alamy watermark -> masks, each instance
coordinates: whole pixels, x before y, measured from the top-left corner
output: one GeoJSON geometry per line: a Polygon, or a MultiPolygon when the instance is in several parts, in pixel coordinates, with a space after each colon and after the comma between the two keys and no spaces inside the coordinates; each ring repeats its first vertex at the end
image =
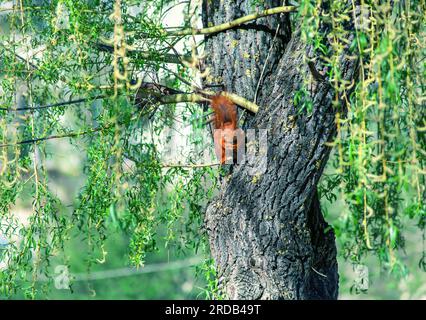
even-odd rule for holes
{"type": "Polygon", "coordinates": [[[68,268],[68,266],[64,265],[58,265],[57,267],[56,265],[54,272],[59,275],[54,277],[54,285],[56,289],[61,290],[69,290],[70,288],[70,274],[68,268]]]}
{"type": "Polygon", "coordinates": [[[355,290],[360,291],[365,291],[369,289],[369,271],[367,266],[365,265],[357,264],[352,266],[355,273],[354,285],[353,286],[355,290]]]}

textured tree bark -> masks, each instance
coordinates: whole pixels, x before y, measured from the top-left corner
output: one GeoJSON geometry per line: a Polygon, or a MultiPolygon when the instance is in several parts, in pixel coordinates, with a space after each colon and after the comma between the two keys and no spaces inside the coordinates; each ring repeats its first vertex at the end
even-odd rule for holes
{"type": "MultiPolygon", "coordinates": [[[[331,107],[334,94],[330,85],[323,81],[313,80],[309,87],[313,108],[311,113],[298,113],[293,103],[295,93],[312,74],[302,56],[313,53],[300,39],[298,30],[291,34],[288,13],[260,19],[250,25],[209,36],[206,41],[207,64],[210,68],[210,74],[205,83],[223,83],[225,89],[253,101],[256,96],[261,109],[255,116],[247,115],[244,128],[268,129],[267,170],[262,174],[253,176],[247,164],[235,165],[229,175],[222,182],[220,196],[207,207],[205,220],[212,254],[217,266],[220,288],[227,297],[233,299],[336,299],[338,294],[338,279],[334,233],[323,218],[316,189],[330,151],[325,143],[332,140],[335,133],[335,108],[331,107]]],[[[215,25],[254,12],[249,0],[227,1],[210,0],[204,2],[203,19],[205,26],[215,25]]],[[[356,60],[342,58],[342,69],[347,80],[355,76],[356,60]]],[[[263,5],[267,8],[283,5],[279,0],[266,0],[263,5]]]]}

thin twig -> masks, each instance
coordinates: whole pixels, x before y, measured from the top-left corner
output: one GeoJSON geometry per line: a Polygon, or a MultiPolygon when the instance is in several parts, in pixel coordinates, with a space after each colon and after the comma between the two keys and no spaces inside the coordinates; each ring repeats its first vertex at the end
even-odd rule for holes
{"type": "MultiPolygon", "coordinates": [[[[147,51],[143,51],[131,48],[127,48],[127,52],[131,55],[137,55],[144,60],[152,61],[156,61],[165,63],[180,64],[184,61],[185,62],[192,63],[192,57],[190,56],[168,53],[157,54],[147,51]]],[[[110,53],[114,51],[113,47],[107,44],[99,43],[95,43],[95,44],[99,50],[110,53]]]]}
{"type": "Polygon", "coordinates": [[[74,100],[65,101],[57,103],[35,107],[24,107],[12,109],[1,107],[0,110],[11,112],[17,112],[22,111],[46,109],[50,108],[61,107],[69,105],[82,103],[87,101],[94,100],[102,99],[108,97],[105,95],[100,95],[98,96],[86,98],[82,98],[74,100]]]}
{"type": "Polygon", "coordinates": [[[181,164],[177,163],[179,164],[162,164],[161,167],[166,168],[196,168],[209,167],[218,166],[221,164],[219,163],[215,163],[197,164],[181,164]]]}
{"type": "Polygon", "coordinates": [[[312,266],[311,269],[319,275],[323,277],[327,278],[327,276],[325,274],[321,273],[314,268],[312,266]]]}
{"type": "Polygon", "coordinates": [[[264,73],[266,69],[269,58],[275,43],[280,27],[280,23],[279,23],[275,32],[274,38],[273,38],[271,46],[268,51],[268,52],[267,56],[263,65],[262,71],[256,87],[253,103],[257,103],[257,95],[260,87],[261,81],[262,83],[264,73]]]}
{"type": "Polygon", "coordinates": [[[84,135],[91,133],[94,133],[102,131],[110,128],[113,125],[109,124],[111,125],[91,129],[86,131],[80,132],[74,132],[66,134],[58,135],[53,135],[44,137],[25,140],[20,141],[13,143],[0,144],[0,148],[6,147],[10,147],[27,144],[35,143],[48,140],[65,138],[72,137],[76,137],[84,135]]]}

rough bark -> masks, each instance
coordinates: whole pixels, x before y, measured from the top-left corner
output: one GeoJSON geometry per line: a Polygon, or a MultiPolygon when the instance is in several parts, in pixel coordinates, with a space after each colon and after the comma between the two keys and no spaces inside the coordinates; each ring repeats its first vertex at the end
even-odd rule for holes
{"type": "MultiPolygon", "coordinates": [[[[266,173],[253,177],[247,165],[234,165],[231,174],[222,181],[220,196],[208,206],[205,219],[212,255],[216,262],[220,286],[227,297],[233,299],[336,299],[338,292],[338,279],[335,240],[332,230],[323,219],[317,194],[316,187],[325,165],[330,151],[324,142],[331,141],[335,133],[335,110],[332,106],[334,94],[330,85],[321,81],[314,81],[310,87],[310,98],[313,102],[312,113],[298,113],[293,103],[294,95],[311,72],[303,56],[311,51],[302,42],[297,31],[291,35],[288,15],[283,15],[260,19],[254,23],[261,26],[240,28],[209,36],[206,43],[206,51],[213,83],[223,83],[227,90],[253,100],[262,69],[266,65],[257,100],[261,108],[258,114],[247,117],[244,128],[268,129],[268,157],[266,173]],[[274,32],[281,23],[277,38],[274,32]]],[[[222,23],[252,12],[251,1],[231,1],[209,0],[204,3],[204,25],[222,23]]],[[[347,80],[354,77],[356,60],[342,58],[342,69],[347,80]]],[[[280,1],[270,0],[264,2],[267,8],[281,5],[280,1]]]]}

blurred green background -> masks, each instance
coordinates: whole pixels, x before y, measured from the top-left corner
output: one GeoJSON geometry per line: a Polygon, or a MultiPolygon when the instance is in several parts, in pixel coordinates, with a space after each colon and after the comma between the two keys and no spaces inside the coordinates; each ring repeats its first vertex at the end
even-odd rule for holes
{"type": "MultiPolygon", "coordinates": [[[[145,266],[138,269],[130,267],[128,257],[129,235],[124,234],[118,226],[111,222],[103,252],[96,252],[88,274],[88,248],[84,236],[75,232],[75,237],[69,240],[64,252],[58,253],[58,257],[52,261],[51,269],[54,279],[50,282],[39,281],[39,287],[47,290],[38,298],[57,299],[205,299],[206,280],[203,272],[196,272],[195,261],[199,266],[206,257],[194,256],[194,252],[171,247],[167,248],[159,235],[158,251],[148,254],[145,266]],[[57,270],[55,275],[55,268],[64,264],[64,257],[69,265],[68,272],[81,278],[71,282],[71,289],[57,289],[54,283],[64,275],[63,270],[57,270]],[[89,277],[100,277],[94,280],[89,277]]],[[[354,266],[341,257],[341,248],[339,248],[340,299],[426,299],[426,274],[417,266],[421,255],[423,242],[421,233],[414,227],[406,233],[406,250],[402,253],[408,272],[406,276],[399,277],[392,275],[380,268],[377,258],[369,256],[364,262],[368,270],[368,290],[360,294],[351,289],[359,277],[354,270],[354,266]]],[[[64,214],[72,210],[73,202],[85,180],[81,167],[84,160],[84,152],[75,152],[75,147],[64,141],[51,141],[52,153],[46,164],[50,179],[49,186],[62,201],[64,214]]],[[[322,205],[328,222],[333,225],[342,213],[343,207],[342,202],[330,203],[323,201],[322,205]]],[[[16,215],[27,216],[31,213],[31,199],[21,199],[13,210],[16,215]]],[[[24,298],[23,292],[13,298],[24,298]]]]}
{"type": "MultiPolygon", "coordinates": [[[[75,281],[72,285],[72,291],[64,289],[56,289],[54,285],[50,285],[51,291],[46,297],[52,299],[204,299],[205,281],[202,274],[197,274],[195,266],[188,266],[192,261],[201,262],[201,256],[194,259],[189,255],[177,254],[161,245],[159,251],[148,255],[146,265],[149,269],[147,273],[137,274],[136,269],[128,267],[126,254],[128,243],[128,238],[118,232],[111,232],[111,236],[108,240],[104,249],[107,253],[105,262],[94,265],[92,269],[92,275],[96,275],[100,271],[115,271],[127,268],[136,273],[131,276],[115,276],[100,274],[103,278],[98,280],[82,281],[75,281]],[[174,261],[177,261],[183,265],[176,265],[174,261]]],[[[369,288],[366,293],[356,293],[351,289],[358,278],[352,264],[339,257],[340,291],[340,299],[426,299],[426,275],[417,265],[421,251],[419,247],[418,235],[413,232],[407,240],[407,252],[405,262],[408,268],[408,275],[404,277],[398,277],[380,269],[376,258],[370,257],[365,261],[368,271],[369,288]]],[[[82,243],[74,239],[69,247],[71,274],[86,274],[87,266],[82,243]]],[[[145,268],[139,268],[142,272],[145,268]]]]}
{"type": "MultiPolygon", "coordinates": [[[[196,272],[196,267],[187,265],[193,262],[201,262],[201,257],[193,257],[189,255],[177,254],[163,246],[159,251],[148,255],[145,267],[150,272],[138,274],[136,268],[130,268],[127,262],[127,254],[128,239],[125,235],[111,231],[111,235],[104,248],[107,253],[104,263],[96,263],[91,269],[91,276],[99,276],[103,278],[96,280],[82,280],[72,282],[71,290],[55,288],[54,283],[48,285],[50,291],[44,297],[50,299],[202,299],[206,297],[204,292],[206,284],[202,274],[196,272]],[[133,275],[122,276],[113,274],[124,270],[134,272],[133,275]],[[103,271],[108,271],[112,274],[104,274],[103,271]],[[183,265],[176,265],[175,261],[183,265]]],[[[420,251],[415,249],[419,244],[414,233],[412,238],[407,239],[407,253],[405,261],[409,269],[408,276],[399,278],[380,270],[377,259],[371,257],[366,260],[365,264],[368,268],[369,288],[366,293],[356,293],[350,289],[355,283],[357,275],[353,269],[353,265],[339,258],[340,289],[340,299],[426,299],[426,274],[417,267],[420,251]]],[[[83,243],[75,239],[68,246],[70,269],[71,274],[87,275],[87,262],[84,252],[85,247],[83,243]]],[[[144,272],[144,266],[138,270],[144,272]]]]}

